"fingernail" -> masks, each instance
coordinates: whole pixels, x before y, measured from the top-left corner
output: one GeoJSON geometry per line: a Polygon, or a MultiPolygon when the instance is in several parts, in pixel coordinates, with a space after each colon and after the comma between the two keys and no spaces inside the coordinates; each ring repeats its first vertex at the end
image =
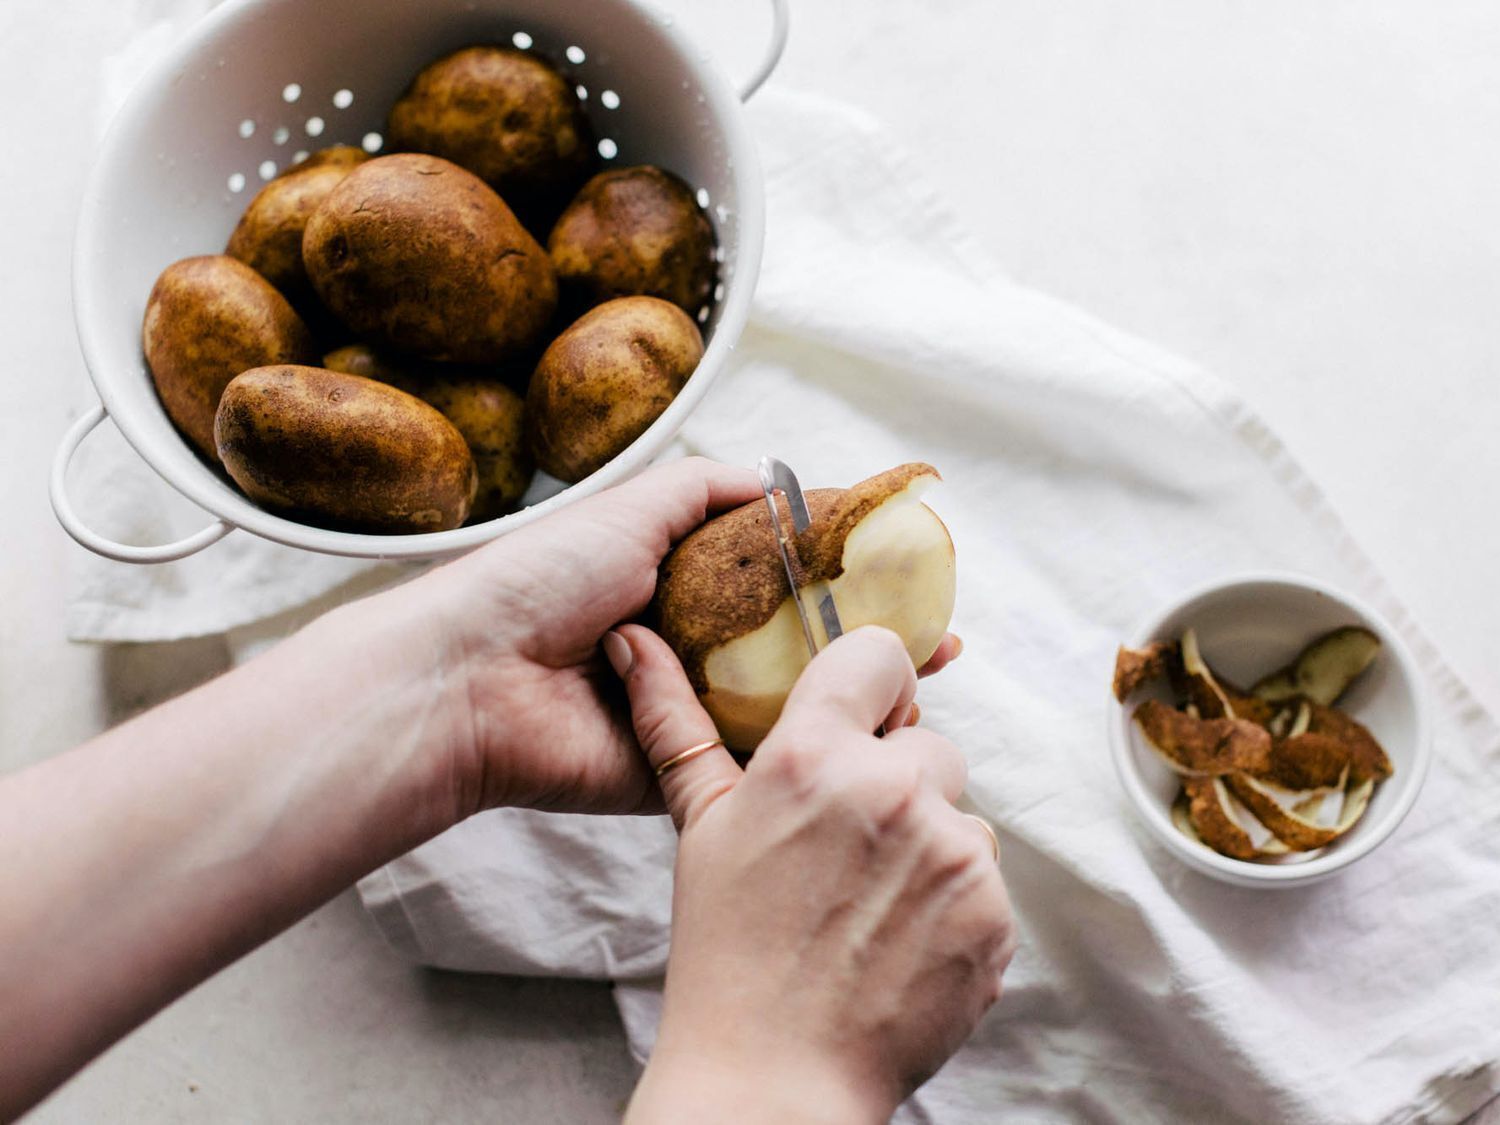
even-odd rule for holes
{"type": "Polygon", "coordinates": [[[962,638],[955,634],[954,637],[955,646],[952,659],[957,659],[962,653],[964,649],[964,643],[962,638]]]}
{"type": "Polygon", "coordinates": [[[603,637],[601,643],[606,658],[618,676],[623,679],[627,676],[634,663],[633,652],[627,640],[617,632],[609,631],[603,637]]]}
{"type": "Polygon", "coordinates": [[[914,702],[910,707],[906,723],[907,726],[913,726],[917,725],[920,719],[921,713],[919,706],[914,702]]]}

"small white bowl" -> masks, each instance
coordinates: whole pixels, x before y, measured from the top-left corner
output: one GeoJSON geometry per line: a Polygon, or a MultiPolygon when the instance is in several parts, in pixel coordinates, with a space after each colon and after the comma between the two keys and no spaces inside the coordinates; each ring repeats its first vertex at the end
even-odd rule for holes
{"type": "Polygon", "coordinates": [[[1407,646],[1387,621],[1364,603],[1308,577],[1284,574],[1257,574],[1230,578],[1198,589],[1153,614],[1124,642],[1132,647],[1179,638],[1186,628],[1195,628],[1204,658],[1230,682],[1246,686],[1265,674],[1288,663],[1308,642],[1336,627],[1357,624],[1373,630],[1381,640],[1381,653],[1337,705],[1368,727],[1389,754],[1394,775],[1378,784],[1366,812],[1351,830],[1323,850],[1274,862],[1250,862],[1226,857],[1183,835],[1171,822],[1170,809],[1180,782],[1145,743],[1131,717],[1138,698],[1121,705],[1110,696],[1108,728],[1113,761],[1126,793],[1148,829],[1175,856],[1201,873],[1247,888],[1304,886],[1345,868],[1374,849],[1391,834],[1412,807],[1426,775],[1431,757],[1432,733],[1429,702],[1423,677],[1407,646]]]}

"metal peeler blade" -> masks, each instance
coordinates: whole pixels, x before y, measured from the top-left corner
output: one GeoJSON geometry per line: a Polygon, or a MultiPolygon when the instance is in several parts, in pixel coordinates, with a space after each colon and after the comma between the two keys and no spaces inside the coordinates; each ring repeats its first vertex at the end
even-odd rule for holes
{"type": "MultiPolygon", "coordinates": [[[[766,455],[759,462],[758,472],[776,535],[778,550],[784,565],[810,655],[815,656],[819,648],[802,598],[792,557],[795,546],[790,543],[774,496],[778,490],[786,496],[794,532],[801,533],[807,529],[811,520],[805,497],[795,473],[784,462],[766,455]]],[[[831,591],[826,582],[806,584],[815,597],[819,616],[829,642],[843,635],[843,629],[831,591]]]]}
{"type": "MultiPolygon", "coordinates": [[[[811,523],[810,513],[798,479],[787,465],[776,458],[765,456],[759,462],[758,471],[780,554],[811,659],[817,655],[818,645],[801,593],[802,588],[809,590],[817,600],[817,608],[828,642],[843,636],[843,629],[830,587],[826,582],[816,582],[799,585],[792,557],[795,545],[791,543],[776,502],[776,492],[786,495],[794,533],[804,532],[811,523]]],[[[883,724],[876,729],[876,736],[884,737],[886,730],[883,724]]]]}

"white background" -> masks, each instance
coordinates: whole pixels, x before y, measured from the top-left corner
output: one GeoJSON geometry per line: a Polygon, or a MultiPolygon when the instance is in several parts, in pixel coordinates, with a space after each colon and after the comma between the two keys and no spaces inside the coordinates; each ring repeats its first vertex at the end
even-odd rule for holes
{"type": "MultiPolygon", "coordinates": [[[[1300,457],[1431,636],[1486,703],[1500,709],[1500,612],[1490,586],[1500,547],[1495,498],[1500,462],[1500,5],[1472,0],[1420,5],[1412,0],[930,0],[794,0],[792,41],[776,81],[863,105],[921,158],[969,227],[1015,277],[1200,361],[1243,389],[1300,457]]],[[[39,1119],[390,1119],[613,1120],[631,1079],[605,994],[594,987],[419,975],[390,960],[346,897],[157,1019],[53,1101],[39,1119]]],[[[94,134],[98,63],[133,25],[135,4],[81,0],[7,0],[0,8],[0,133],[11,156],[0,189],[0,320],[6,350],[0,382],[0,544],[0,767],[45,757],[221,665],[216,641],[99,651],[67,645],[61,623],[71,542],[56,528],[45,499],[46,466],[57,437],[91,399],[71,327],[68,275],[71,229],[94,134]]],[[[754,0],[666,3],[735,76],[749,71],[769,22],[754,0]]]]}

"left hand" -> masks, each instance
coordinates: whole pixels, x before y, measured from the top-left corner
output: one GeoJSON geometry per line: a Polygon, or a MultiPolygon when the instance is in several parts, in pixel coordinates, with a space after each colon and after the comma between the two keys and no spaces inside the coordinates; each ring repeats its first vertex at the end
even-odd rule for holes
{"type": "MultiPolygon", "coordinates": [[[[465,812],[504,805],[593,813],[662,812],[661,797],[633,732],[622,688],[599,651],[604,633],[644,612],[655,592],[658,567],[673,545],[715,513],[759,499],[763,495],[755,473],[696,457],[657,467],[626,483],[572,505],[425,576],[418,582],[444,601],[445,648],[453,654],[457,704],[469,708],[470,722],[454,751],[464,793],[473,793],[465,812]]],[[[958,653],[958,638],[948,637],[923,672],[937,671],[958,653]]]]}

